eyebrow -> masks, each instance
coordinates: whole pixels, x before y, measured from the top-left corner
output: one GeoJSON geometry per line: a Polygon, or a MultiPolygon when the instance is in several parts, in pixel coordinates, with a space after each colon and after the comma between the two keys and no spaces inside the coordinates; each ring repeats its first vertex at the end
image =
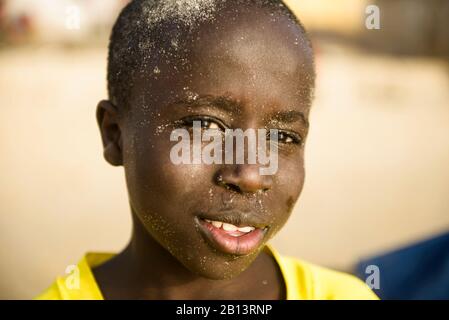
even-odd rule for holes
{"type": "Polygon", "coordinates": [[[191,98],[180,100],[174,103],[176,105],[187,105],[190,107],[202,107],[207,106],[217,108],[223,111],[236,114],[241,113],[242,106],[237,100],[224,96],[215,96],[207,95],[205,96],[201,96],[195,99],[191,98]]]}
{"type": "MultiPolygon", "coordinates": [[[[242,107],[241,103],[237,100],[226,96],[220,96],[204,95],[206,96],[201,96],[195,99],[191,98],[180,100],[174,103],[174,105],[187,105],[190,107],[203,107],[205,106],[214,107],[226,112],[237,114],[241,113],[242,107]]],[[[294,110],[289,111],[284,111],[276,112],[269,117],[270,121],[275,121],[287,123],[293,123],[299,121],[307,128],[309,127],[309,122],[307,119],[306,115],[302,112],[294,110]]]]}
{"type": "Polygon", "coordinates": [[[292,111],[282,112],[277,112],[273,114],[270,118],[270,121],[275,121],[287,123],[293,123],[299,121],[303,123],[308,129],[309,125],[309,122],[306,117],[304,113],[299,111],[291,110],[292,111]]]}

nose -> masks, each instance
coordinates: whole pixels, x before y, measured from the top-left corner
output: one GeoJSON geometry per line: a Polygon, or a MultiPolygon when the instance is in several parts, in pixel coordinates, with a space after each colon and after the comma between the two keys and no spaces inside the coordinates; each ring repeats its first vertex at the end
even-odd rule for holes
{"type": "Polygon", "coordinates": [[[273,177],[270,175],[260,175],[259,170],[260,165],[246,164],[242,164],[240,165],[226,166],[219,170],[216,175],[216,182],[217,184],[240,193],[250,193],[265,192],[271,189],[273,182],[273,177]]]}

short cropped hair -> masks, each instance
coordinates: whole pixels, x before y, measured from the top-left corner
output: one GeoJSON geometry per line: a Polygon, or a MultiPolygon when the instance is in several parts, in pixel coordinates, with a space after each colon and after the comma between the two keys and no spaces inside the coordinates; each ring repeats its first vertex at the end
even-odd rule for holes
{"type": "Polygon", "coordinates": [[[307,46],[312,47],[303,26],[293,12],[286,6],[282,0],[133,0],[123,9],[114,25],[110,38],[109,46],[107,74],[109,100],[117,106],[129,107],[130,92],[138,75],[143,75],[149,72],[159,73],[156,61],[162,61],[166,63],[172,63],[176,66],[187,60],[181,56],[187,52],[187,38],[200,24],[214,21],[224,7],[236,8],[240,6],[260,8],[267,8],[275,14],[285,16],[291,21],[298,26],[304,37],[307,46]]]}

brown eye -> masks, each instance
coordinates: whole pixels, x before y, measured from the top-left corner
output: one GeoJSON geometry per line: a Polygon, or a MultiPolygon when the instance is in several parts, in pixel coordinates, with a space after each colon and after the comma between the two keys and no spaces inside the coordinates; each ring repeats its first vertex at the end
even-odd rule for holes
{"type": "Polygon", "coordinates": [[[284,143],[290,143],[294,142],[293,138],[284,133],[280,132],[278,135],[278,140],[284,143]]]}
{"type": "MultiPolygon", "coordinates": [[[[279,143],[288,144],[301,144],[302,139],[301,138],[298,134],[291,132],[281,131],[277,131],[276,137],[277,135],[277,140],[279,143]]],[[[270,139],[270,135],[268,133],[268,139],[270,139]]]]}
{"type": "Polygon", "coordinates": [[[220,127],[216,122],[209,120],[202,120],[202,124],[201,122],[202,128],[207,129],[220,129],[220,127]]]}
{"type": "Polygon", "coordinates": [[[192,127],[194,122],[200,122],[201,124],[201,128],[205,130],[211,129],[214,130],[220,130],[225,131],[226,126],[219,120],[211,117],[205,116],[190,116],[192,117],[188,117],[181,120],[184,126],[190,127],[191,128],[192,127]]]}

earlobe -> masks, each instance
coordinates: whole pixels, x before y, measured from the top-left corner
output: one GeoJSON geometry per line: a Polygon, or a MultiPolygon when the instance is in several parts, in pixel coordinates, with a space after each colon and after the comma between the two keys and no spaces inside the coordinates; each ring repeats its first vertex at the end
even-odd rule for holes
{"type": "Polygon", "coordinates": [[[123,165],[122,146],[122,137],[119,122],[119,115],[117,107],[107,100],[103,100],[98,103],[96,114],[97,121],[100,130],[103,146],[104,159],[113,166],[118,166],[123,165]]]}

